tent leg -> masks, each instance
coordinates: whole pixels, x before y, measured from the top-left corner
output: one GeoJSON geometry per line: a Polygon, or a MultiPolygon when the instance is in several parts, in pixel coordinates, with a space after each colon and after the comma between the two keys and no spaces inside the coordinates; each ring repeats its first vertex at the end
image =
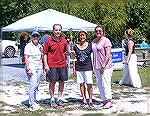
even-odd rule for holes
{"type": "MultiPolygon", "coordinates": [[[[0,35],[0,47],[2,47],[2,27],[1,29],[0,32],[1,30],[0,35]]],[[[2,48],[0,51],[0,58],[3,58],[2,57],[2,48]]],[[[1,66],[1,61],[0,64],[1,66]]],[[[2,59],[0,59],[0,60],[1,60],[2,59]]]]}

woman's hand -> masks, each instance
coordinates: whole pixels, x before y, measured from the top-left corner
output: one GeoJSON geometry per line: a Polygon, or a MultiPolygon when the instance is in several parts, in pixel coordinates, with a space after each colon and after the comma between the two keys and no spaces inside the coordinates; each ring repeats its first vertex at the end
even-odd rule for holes
{"type": "Polygon", "coordinates": [[[103,74],[105,69],[105,67],[101,67],[100,69],[100,73],[103,74]]]}
{"type": "Polygon", "coordinates": [[[70,58],[72,59],[76,59],[76,54],[74,50],[73,50],[71,51],[70,52],[70,58]]]}
{"type": "Polygon", "coordinates": [[[127,66],[129,62],[127,61],[125,61],[125,63],[127,66]]]}
{"type": "Polygon", "coordinates": [[[33,74],[31,69],[30,68],[27,72],[27,74],[31,77],[33,74]]]}

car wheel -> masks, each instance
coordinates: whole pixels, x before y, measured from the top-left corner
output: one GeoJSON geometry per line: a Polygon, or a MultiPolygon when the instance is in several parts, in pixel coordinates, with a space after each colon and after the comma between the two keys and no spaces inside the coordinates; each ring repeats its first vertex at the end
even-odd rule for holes
{"type": "Polygon", "coordinates": [[[15,54],[15,48],[11,46],[7,46],[9,47],[6,47],[4,53],[5,57],[10,58],[12,58],[15,54]]]}

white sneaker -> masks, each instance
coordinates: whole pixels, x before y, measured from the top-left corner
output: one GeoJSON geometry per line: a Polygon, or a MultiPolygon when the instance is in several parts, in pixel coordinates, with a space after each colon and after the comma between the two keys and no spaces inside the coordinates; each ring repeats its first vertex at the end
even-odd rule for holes
{"type": "Polygon", "coordinates": [[[43,108],[36,103],[34,104],[31,106],[30,106],[29,110],[31,111],[42,110],[43,108]]]}

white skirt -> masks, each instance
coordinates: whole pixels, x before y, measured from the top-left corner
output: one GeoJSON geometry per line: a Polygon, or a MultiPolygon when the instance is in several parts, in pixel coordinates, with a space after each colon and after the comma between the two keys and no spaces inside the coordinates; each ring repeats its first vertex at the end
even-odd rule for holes
{"type": "Polygon", "coordinates": [[[131,57],[129,62],[127,66],[127,64],[124,65],[123,76],[121,80],[119,82],[120,85],[124,84],[127,85],[133,85],[133,87],[137,87],[138,88],[142,87],[140,77],[138,73],[137,61],[137,57],[136,54],[131,54],[131,57]]]}

